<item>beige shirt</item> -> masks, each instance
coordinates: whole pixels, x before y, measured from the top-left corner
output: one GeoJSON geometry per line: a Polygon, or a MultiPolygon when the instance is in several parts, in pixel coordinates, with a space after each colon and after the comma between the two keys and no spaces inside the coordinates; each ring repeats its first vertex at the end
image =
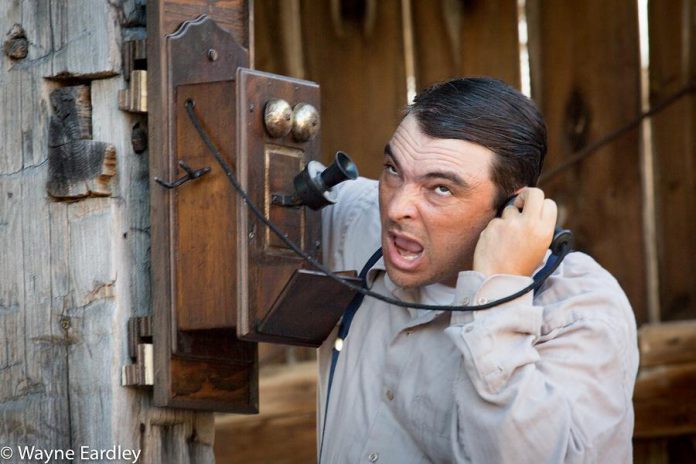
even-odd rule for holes
{"type": "MultiPolygon", "coordinates": [[[[324,423],[327,419],[321,463],[467,463],[631,463],[633,414],[631,398],[638,365],[635,318],[627,299],[614,278],[585,253],[571,253],[535,296],[531,292],[509,303],[478,312],[419,311],[392,306],[367,296],[354,319],[339,358],[325,419],[326,389],[335,331],[319,350],[320,379],[318,403],[319,444],[324,423]]],[[[335,270],[360,269],[381,243],[376,182],[360,178],[340,189],[338,203],[323,210],[324,260],[335,270]]],[[[507,296],[532,282],[528,277],[504,275],[485,276],[473,271],[461,272],[455,289],[436,284],[410,292],[397,288],[389,278],[380,259],[367,278],[374,291],[409,301],[439,304],[476,304],[507,296]]]]}

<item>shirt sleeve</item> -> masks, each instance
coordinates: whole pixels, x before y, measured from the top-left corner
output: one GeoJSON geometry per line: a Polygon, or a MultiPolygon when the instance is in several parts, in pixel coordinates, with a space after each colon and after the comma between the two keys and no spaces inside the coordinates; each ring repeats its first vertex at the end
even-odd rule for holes
{"type": "Polygon", "coordinates": [[[333,188],[337,190],[337,199],[335,204],[322,209],[322,226],[323,262],[334,271],[359,270],[380,245],[380,224],[378,200],[378,182],[361,177],[356,180],[344,182],[333,188]]]}
{"type": "MultiPolygon", "coordinates": [[[[548,281],[536,298],[531,292],[510,302],[471,314],[453,314],[446,333],[462,353],[462,369],[454,386],[456,408],[453,443],[457,444],[456,454],[474,462],[630,462],[633,413],[631,399],[638,361],[635,319],[627,299],[615,280],[590,258],[580,253],[572,253],[548,281]]],[[[470,300],[476,305],[509,295],[532,283],[529,277],[498,275],[480,280],[470,300]]]]}

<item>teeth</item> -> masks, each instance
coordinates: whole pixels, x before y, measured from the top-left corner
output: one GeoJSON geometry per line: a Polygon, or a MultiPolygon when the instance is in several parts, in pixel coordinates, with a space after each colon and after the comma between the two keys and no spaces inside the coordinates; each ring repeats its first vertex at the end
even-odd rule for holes
{"type": "Polygon", "coordinates": [[[401,257],[408,261],[413,261],[420,257],[422,253],[417,253],[415,254],[404,250],[397,247],[398,252],[401,257]]]}

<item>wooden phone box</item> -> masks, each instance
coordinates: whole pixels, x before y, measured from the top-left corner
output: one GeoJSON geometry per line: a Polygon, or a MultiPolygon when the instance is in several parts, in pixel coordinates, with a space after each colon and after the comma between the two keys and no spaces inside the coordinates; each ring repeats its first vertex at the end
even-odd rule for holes
{"type": "Polygon", "coordinates": [[[159,406],[251,413],[258,412],[258,359],[256,341],[318,346],[335,324],[355,293],[313,269],[251,213],[206,144],[186,109],[189,103],[199,123],[254,204],[305,253],[321,260],[320,213],[297,204],[295,177],[320,156],[319,86],[312,82],[249,70],[248,44],[206,15],[184,22],[172,33],[157,32],[148,49],[150,136],[152,271],[154,362],[154,399],[159,406]]]}

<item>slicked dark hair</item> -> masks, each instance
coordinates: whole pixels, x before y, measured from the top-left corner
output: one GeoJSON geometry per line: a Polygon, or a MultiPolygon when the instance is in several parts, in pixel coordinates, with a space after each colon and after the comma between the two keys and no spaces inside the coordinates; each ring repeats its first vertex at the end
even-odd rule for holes
{"type": "Polygon", "coordinates": [[[414,114],[422,131],[431,137],[464,140],[486,147],[495,153],[491,175],[491,179],[497,187],[497,194],[493,206],[497,210],[518,188],[536,185],[547,149],[547,133],[545,121],[535,103],[518,91],[502,81],[486,77],[471,77],[454,79],[436,84],[420,92],[406,110],[406,114],[414,114]]]}

